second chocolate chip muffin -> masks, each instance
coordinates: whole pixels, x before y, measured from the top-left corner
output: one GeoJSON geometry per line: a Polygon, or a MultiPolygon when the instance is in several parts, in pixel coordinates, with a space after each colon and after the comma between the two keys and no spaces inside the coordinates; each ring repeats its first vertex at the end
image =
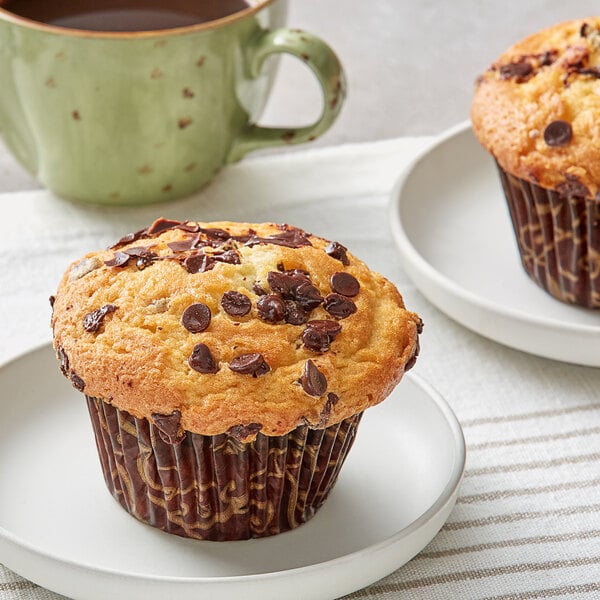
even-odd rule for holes
{"type": "Polygon", "coordinates": [[[553,296],[562,301],[600,309],[600,163],[598,156],[600,139],[600,16],[558,24],[536,33],[509,48],[478,79],[471,112],[473,129],[478,139],[497,161],[503,186],[508,202],[523,266],[532,279],[553,296]]]}
{"type": "Polygon", "coordinates": [[[142,231],[127,235],[108,250],[91,253],[67,269],[53,301],[54,344],[63,373],[86,395],[108,488],[127,510],[141,520],[176,534],[203,539],[240,539],[274,534],[296,526],[311,517],[327,496],[351,444],[363,410],[384,400],[415,360],[421,323],[417,315],[406,310],[398,290],[341,246],[287,225],[182,222],[159,219],[142,231]]]}

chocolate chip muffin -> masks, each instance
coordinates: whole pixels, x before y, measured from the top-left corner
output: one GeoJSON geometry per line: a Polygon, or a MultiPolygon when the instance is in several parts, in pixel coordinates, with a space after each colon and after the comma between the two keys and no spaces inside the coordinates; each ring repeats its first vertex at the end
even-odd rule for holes
{"type": "Polygon", "coordinates": [[[288,225],[180,222],[160,218],[145,229],[125,236],[108,250],[91,253],[69,267],[52,299],[54,344],[62,372],[87,399],[106,485],[121,505],[139,520],[174,534],[198,539],[227,540],[266,536],[289,530],[310,519],[328,496],[351,445],[364,410],[384,400],[417,358],[422,324],[418,316],[406,310],[400,294],[392,284],[349,253],[345,247],[288,225]]]}
{"type": "Polygon", "coordinates": [[[512,46],[477,81],[471,113],[474,134],[496,160],[514,227],[523,266],[531,278],[550,294],[561,301],[591,308],[600,308],[600,162],[598,153],[600,139],[600,16],[563,23],[539,32],[512,46]]]}

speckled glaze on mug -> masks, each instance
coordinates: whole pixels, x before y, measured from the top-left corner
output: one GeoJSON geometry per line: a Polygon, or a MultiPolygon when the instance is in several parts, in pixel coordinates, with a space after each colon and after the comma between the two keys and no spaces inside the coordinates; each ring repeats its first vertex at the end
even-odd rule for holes
{"type": "Polygon", "coordinates": [[[64,28],[31,21],[0,8],[0,133],[12,153],[43,184],[59,196],[88,203],[116,205],[133,205],[164,201],[186,196],[208,183],[223,165],[239,160],[250,151],[271,146],[302,143],[316,138],[327,130],[338,115],[345,93],[344,72],[334,52],[320,38],[300,30],[283,28],[287,10],[287,0],[261,0],[249,8],[217,20],[175,29],[135,32],[96,32],[64,28]],[[255,124],[265,104],[274,76],[276,61],[263,62],[268,56],[284,52],[298,57],[312,69],[322,86],[324,99],[322,115],[315,124],[300,128],[266,128],[255,124]]]}

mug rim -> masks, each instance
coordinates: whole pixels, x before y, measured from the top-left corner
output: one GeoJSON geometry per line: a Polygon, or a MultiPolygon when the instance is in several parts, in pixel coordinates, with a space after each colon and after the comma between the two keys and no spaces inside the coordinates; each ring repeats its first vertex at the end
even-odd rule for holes
{"type": "Polygon", "coordinates": [[[127,31],[101,31],[71,28],[57,25],[53,25],[18,15],[0,5],[0,20],[41,31],[66,36],[84,38],[109,39],[124,39],[172,36],[220,28],[243,19],[255,13],[278,0],[253,0],[255,2],[246,8],[220,18],[185,26],[153,30],[127,31]]]}

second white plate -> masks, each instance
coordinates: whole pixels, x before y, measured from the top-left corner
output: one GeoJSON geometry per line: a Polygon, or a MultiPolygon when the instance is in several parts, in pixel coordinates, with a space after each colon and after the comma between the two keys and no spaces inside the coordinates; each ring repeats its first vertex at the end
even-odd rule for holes
{"type": "Polygon", "coordinates": [[[441,310],[463,325],[484,336],[513,348],[544,357],[589,366],[600,367],[600,312],[567,305],[555,300],[530,280],[521,266],[506,204],[492,159],[476,141],[468,123],[451,130],[415,161],[398,182],[390,203],[390,218],[393,235],[400,252],[404,268],[423,294],[441,310]]]}
{"type": "Polygon", "coordinates": [[[60,373],[53,352],[47,345],[0,368],[0,562],[29,579],[75,600],[161,600],[172,597],[181,600],[242,598],[246,600],[335,598],[367,585],[398,568],[421,550],[440,529],[455,503],[465,462],[464,443],[460,426],[444,399],[410,373],[384,403],[367,411],[350,454],[331,496],[313,519],[296,530],[268,538],[238,542],[199,542],[164,533],[132,519],[110,496],[103,481],[83,396],[74,391],[60,373]]]}

